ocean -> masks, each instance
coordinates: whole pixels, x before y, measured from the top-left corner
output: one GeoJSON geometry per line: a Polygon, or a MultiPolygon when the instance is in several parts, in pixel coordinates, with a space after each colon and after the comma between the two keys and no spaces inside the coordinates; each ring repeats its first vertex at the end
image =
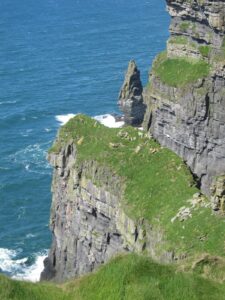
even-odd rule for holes
{"type": "Polygon", "coordinates": [[[51,198],[50,188],[52,170],[46,159],[46,154],[56,135],[58,128],[74,114],[83,113],[102,119],[102,115],[108,114],[104,122],[112,126],[113,119],[109,114],[118,113],[117,101],[118,95],[129,60],[135,59],[141,72],[142,82],[146,84],[151,63],[156,54],[163,50],[168,36],[169,17],[166,11],[165,1],[154,0],[45,0],[0,0],[1,17],[0,22],[0,154],[0,272],[19,279],[37,281],[43,268],[43,262],[51,243],[51,234],[48,227],[51,198]]]}

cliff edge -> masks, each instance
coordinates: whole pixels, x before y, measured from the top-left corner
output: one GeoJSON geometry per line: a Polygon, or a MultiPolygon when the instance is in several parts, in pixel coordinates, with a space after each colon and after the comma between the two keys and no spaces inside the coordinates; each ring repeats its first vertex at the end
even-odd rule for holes
{"type": "MultiPolygon", "coordinates": [[[[218,177],[224,178],[225,170],[225,41],[224,37],[225,27],[225,1],[193,0],[189,1],[173,0],[167,0],[167,8],[172,18],[170,28],[171,35],[168,41],[166,50],[155,59],[149,78],[149,84],[145,89],[143,95],[147,109],[144,119],[144,128],[149,131],[160,144],[169,148],[184,159],[198,179],[201,190],[208,195],[211,195],[210,185],[215,185],[217,180],[221,181],[218,177]]],[[[220,201],[213,208],[220,209],[220,201]]]]}
{"type": "Polygon", "coordinates": [[[41,279],[60,281],[90,272],[119,253],[135,252],[165,263],[176,262],[186,270],[195,270],[207,277],[223,274],[225,250],[224,246],[225,180],[225,45],[224,37],[225,25],[224,1],[194,0],[167,0],[168,11],[172,17],[170,29],[171,35],[167,43],[167,49],[156,57],[151,71],[148,86],[143,90],[140,78],[140,73],[134,61],[130,62],[125,80],[120,93],[119,100],[128,125],[140,126],[143,120],[144,133],[130,126],[119,129],[109,129],[89,117],[78,115],[61,128],[54,144],[49,153],[49,160],[54,169],[52,188],[53,195],[50,225],[54,237],[41,279]],[[220,213],[212,212],[212,208],[220,213]]]}
{"type": "Polygon", "coordinates": [[[211,254],[224,255],[223,240],[215,240],[214,230],[223,235],[223,222],[211,213],[210,202],[199,191],[195,184],[190,172],[180,158],[170,150],[162,147],[147,134],[132,127],[127,127],[120,129],[107,128],[96,121],[86,116],[78,115],[61,128],[57,138],[49,153],[49,160],[54,169],[52,185],[53,198],[52,202],[50,226],[53,234],[53,241],[49,255],[45,262],[45,269],[42,274],[42,280],[49,280],[60,281],[88,273],[119,253],[135,252],[151,257],[160,262],[168,263],[181,260],[187,257],[204,252],[211,254]]]}

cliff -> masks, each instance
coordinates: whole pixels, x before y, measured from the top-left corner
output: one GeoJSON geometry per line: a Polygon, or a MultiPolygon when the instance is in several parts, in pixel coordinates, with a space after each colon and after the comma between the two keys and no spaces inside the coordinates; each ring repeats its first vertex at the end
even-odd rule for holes
{"type": "Polygon", "coordinates": [[[60,130],[57,138],[49,153],[49,160],[54,169],[52,188],[53,195],[50,225],[53,235],[53,241],[49,255],[45,262],[45,269],[42,275],[42,280],[62,281],[91,271],[117,254],[132,252],[149,256],[160,262],[170,262],[179,260],[197,253],[207,252],[211,254],[224,255],[223,238],[215,241],[214,229],[223,236],[223,223],[216,216],[212,216],[209,206],[209,202],[196,188],[191,174],[181,159],[168,149],[163,148],[146,134],[132,127],[127,127],[120,129],[113,129],[107,128],[91,118],[80,115],[71,120],[64,126],[60,130]]]}
{"type": "Polygon", "coordinates": [[[45,269],[42,274],[42,278],[58,281],[88,273],[109,260],[118,253],[134,252],[151,257],[155,260],[166,263],[175,262],[186,270],[195,270],[207,277],[224,274],[222,258],[225,254],[224,243],[225,238],[223,217],[225,210],[225,50],[224,40],[225,20],[224,10],[225,5],[223,1],[192,0],[188,1],[168,0],[167,6],[172,19],[170,28],[171,36],[167,43],[167,49],[155,59],[147,87],[143,90],[139,71],[134,61],[129,62],[128,70],[119,97],[119,102],[125,116],[125,122],[129,125],[140,126],[143,120],[144,133],[130,126],[119,129],[109,129],[88,117],[81,115],[74,118],[61,128],[54,144],[49,153],[49,160],[54,169],[52,188],[53,195],[50,226],[53,234],[53,241],[49,255],[45,262],[45,269]],[[212,213],[211,208],[218,211],[218,214],[212,213]]]}
{"type": "MultiPolygon", "coordinates": [[[[216,184],[217,179],[224,182],[225,166],[225,46],[224,42],[225,22],[225,1],[193,0],[189,1],[173,0],[167,0],[167,8],[172,18],[170,28],[171,35],[167,43],[166,51],[160,54],[155,60],[150,74],[149,83],[143,94],[146,111],[144,119],[144,128],[151,133],[160,144],[172,150],[184,159],[198,179],[201,190],[208,195],[212,194],[209,187],[216,184]]],[[[218,200],[213,207],[218,210],[221,204],[218,200]]]]}

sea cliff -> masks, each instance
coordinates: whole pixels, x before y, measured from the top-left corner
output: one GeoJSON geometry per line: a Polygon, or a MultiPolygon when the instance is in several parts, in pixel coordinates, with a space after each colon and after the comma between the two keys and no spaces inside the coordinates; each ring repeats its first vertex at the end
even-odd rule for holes
{"type": "Polygon", "coordinates": [[[88,273],[120,253],[134,252],[138,254],[146,255],[161,263],[170,263],[207,252],[212,255],[224,255],[223,239],[215,239],[214,230],[223,235],[223,223],[216,215],[212,215],[210,202],[197,188],[191,173],[179,157],[171,151],[162,147],[147,134],[131,127],[116,129],[107,128],[95,120],[83,115],[78,115],[61,128],[57,138],[49,152],[49,160],[54,169],[52,185],[53,198],[52,202],[50,226],[53,234],[53,241],[49,255],[45,262],[45,269],[42,274],[42,280],[47,280],[61,281],[88,273]]]}
{"type": "Polygon", "coordinates": [[[149,83],[144,92],[143,97],[147,108],[144,119],[144,128],[149,131],[160,144],[169,148],[182,157],[196,176],[202,191],[208,195],[211,194],[210,187],[217,177],[225,174],[225,71],[225,46],[224,42],[225,20],[225,1],[209,1],[205,0],[185,1],[167,1],[168,12],[172,16],[170,28],[171,35],[167,43],[166,51],[160,54],[155,60],[150,74],[149,83]]]}
{"type": "Polygon", "coordinates": [[[190,271],[196,270],[205,277],[224,277],[224,242],[225,238],[223,217],[225,209],[225,87],[224,3],[220,1],[167,1],[167,7],[172,18],[170,28],[171,36],[168,41],[166,51],[158,55],[153,64],[147,86],[143,89],[139,71],[134,61],[130,62],[125,80],[119,95],[119,103],[125,115],[126,125],[143,126],[144,132],[129,126],[119,129],[111,129],[86,116],[78,115],[60,129],[55,142],[49,152],[49,160],[54,169],[52,185],[53,198],[52,203],[50,225],[53,236],[53,242],[42,275],[42,280],[61,281],[90,272],[120,253],[132,252],[150,257],[161,263],[175,263],[190,271]]]}

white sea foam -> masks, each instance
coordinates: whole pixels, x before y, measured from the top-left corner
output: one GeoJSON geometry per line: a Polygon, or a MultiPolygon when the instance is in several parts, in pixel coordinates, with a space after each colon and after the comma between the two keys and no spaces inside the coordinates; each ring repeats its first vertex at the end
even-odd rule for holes
{"type": "Polygon", "coordinates": [[[7,167],[1,167],[0,165],[0,170],[9,170],[9,168],[7,167]]]}
{"type": "Polygon", "coordinates": [[[69,113],[71,114],[63,115],[58,115],[55,117],[56,119],[60,124],[61,125],[65,125],[69,120],[75,116],[75,114],[69,113]]]}
{"type": "Polygon", "coordinates": [[[10,104],[14,104],[18,101],[15,100],[11,100],[13,101],[4,101],[0,102],[0,105],[10,104]]]}
{"type": "Polygon", "coordinates": [[[26,235],[26,239],[30,239],[35,237],[37,236],[31,233],[30,233],[26,235]]]}
{"type": "Polygon", "coordinates": [[[123,126],[124,124],[124,122],[122,121],[116,121],[116,118],[113,116],[109,114],[107,114],[103,115],[95,116],[94,119],[95,119],[105,126],[111,128],[119,128],[123,126]]]}
{"type": "Polygon", "coordinates": [[[46,128],[44,129],[46,132],[50,132],[52,130],[50,128],[46,128]]]}
{"type": "MultiPolygon", "coordinates": [[[[94,119],[98,121],[102,124],[107,127],[114,128],[119,128],[123,126],[124,124],[124,122],[122,121],[117,121],[115,117],[109,114],[103,114],[105,115],[100,115],[93,117],[94,119]]],[[[58,122],[60,122],[60,125],[65,125],[69,120],[75,116],[75,114],[69,113],[71,114],[63,115],[58,115],[55,117],[58,122]]]]}
{"type": "Polygon", "coordinates": [[[21,269],[21,272],[19,272],[13,276],[11,277],[15,279],[29,281],[34,282],[38,282],[40,279],[40,275],[44,268],[43,260],[47,257],[47,254],[41,254],[36,256],[36,259],[34,264],[28,267],[21,269]]]}
{"type": "Polygon", "coordinates": [[[40,174],[50,174],[50,167],[46,159],[47,151],[50,145],[50,142],[46,142],[48,143],[36,144],[30,145],[25,148],[20,150],[15,153],[10,155],[9,158],[12,161],[20,165],[23,165],[26,171],[28,172],[40,174]]]}
{"type": "Polygon", "coordinates": [[[16,279],[29,281],[36,282],[40,280],[40,275],[44,267],[43,262],[47,255],[47,250],[46,250],[41,253],[37,253],[35,256],[35,263],[30,266],[27,265],[28,258],[24,257],[26,258],[18,259],[16,258],[21,251],[22,250],[13,250],[2,248],[0,248],[0,270],[4,273],[6,273],[12,276],[12,278],[16,279]]]}

